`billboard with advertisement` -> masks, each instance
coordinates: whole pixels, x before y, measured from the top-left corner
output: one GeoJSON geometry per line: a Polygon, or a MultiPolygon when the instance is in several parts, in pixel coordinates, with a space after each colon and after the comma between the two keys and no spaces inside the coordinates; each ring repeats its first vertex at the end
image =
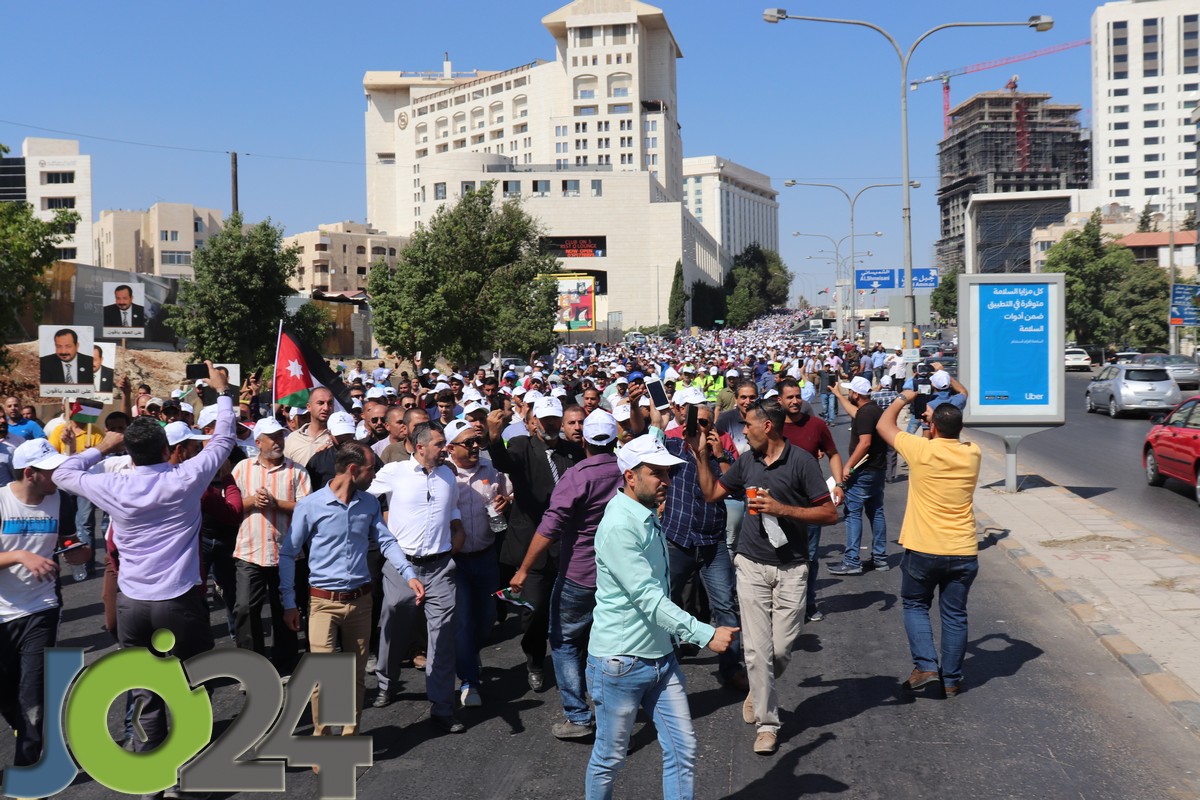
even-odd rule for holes
{"type": "Polygon", "coordinates": [[[554,275],[558,288],[558,300],[553,331],[562,333],[595,330],[595,279],[588,275],[554,275]]]}
{"type": "Polygon", "coordinates": [[[602,258],[607,256],[606,236],[542,236],[541,241],[542,252],[560,258],[602,258]]]}
{"type": "Polygon", "coordinates": [[[1063,274],[966,274],[959,276],[960,377],[968,392],[965,420],[967,424],[1062,425],[1065,421],[1064,371],[1063,365],[1064,339],[1065,283],[1063,274]]]}

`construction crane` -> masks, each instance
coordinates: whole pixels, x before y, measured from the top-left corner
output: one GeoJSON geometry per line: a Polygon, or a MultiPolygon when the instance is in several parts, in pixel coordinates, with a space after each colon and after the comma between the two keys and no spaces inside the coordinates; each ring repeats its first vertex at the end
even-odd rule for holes
{"type": "Polygon", "coordinates": [[[1022,54],[980,63],[911,81],[910,90],[915,91],[921,84],[937,81],[942,82],[943,94],[944,138],[949,132],[951,103],[950,98],[950,78],[995,68],[1091,44],[1089,38],[1060,44],[1022,54]]]}

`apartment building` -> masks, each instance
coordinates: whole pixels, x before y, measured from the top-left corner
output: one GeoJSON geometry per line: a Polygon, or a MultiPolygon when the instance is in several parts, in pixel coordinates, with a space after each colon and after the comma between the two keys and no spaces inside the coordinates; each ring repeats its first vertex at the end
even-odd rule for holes
{"type": "Polygon", "coordinates": [[[587,273],[597,278],[597,318],[608,312],[620,312],[624,327],[664,322],[675,261],[682,260],[687,284],[699,279],[719,285],[730,264],[715,237],[682,203],[683,161],[677,103],[675,62],[683,55],[661,10],[635,0],[575,0],[541,19],[554,42],[554,60],[532,60],[503,71],[455,72],[448,58],[440,72],[368,72],[364,75],[367,212],[371,227],[404,237],[428,222],[439,207],[492,180],[498,200],[517,199],[545,227],[545,247],[561,255],[563,271],[587,273]]]}
{"type": "Polygon", "coordinates": [[[1148,204],[1153,212],[1167,212],[1167,194],[1174,193],[1176,214],[1196,210],[1196,129],[1190,118],[1200,99],[1200,9],[1195,0],[1121,0],[1100,5],[1092,14],[1092,31],[1094,142],[1094,173],[1096,185],[1104,190],[1106,197],[1140,211],[1148,204]]]}
{"type": "Polygon", "coordinates": [[[367,291],[369,271],[373,264],[382,259],[391,269],[395,267],[399,253],[407,243],[407,237],[387,235],[364,224],[351,222],[339,222],[319,226],[318,230],[304,232],[283,238],[284,246],[298,245],[300,249],[300,266],[291,286],[302,294],[356,294],[367,291]]]}
{"type": "Polygon", "coordinates": [[[223,211],[179,203],[158,203],[145,211],[103,210],[92,231],[96,266],[158,276],[189,279],[193,277],[192,261],[195,251],[223,225],[223,211]]]}
{"type": "Polygon", "coordinates": [[[70,237],[62,242],[58,249],[58,259],[87,264],[93,263],[91,156],[79,153],[79,141],[30,137],[23,140],[20,157],[0,157],[0,201],[26,202],[32,205],[37,218],[50,221],[59,209],[76,210],[80,218],[70,237]]]}
{"type": "Polygon", "coordinates": [[[751,244],[779,252],[779,243],[777,191],[772,187],[769,176],[719,156],[684,157],[682,164],[683,175],[682,196],[684,205],[727,253],[734,257],[751,244]]]}

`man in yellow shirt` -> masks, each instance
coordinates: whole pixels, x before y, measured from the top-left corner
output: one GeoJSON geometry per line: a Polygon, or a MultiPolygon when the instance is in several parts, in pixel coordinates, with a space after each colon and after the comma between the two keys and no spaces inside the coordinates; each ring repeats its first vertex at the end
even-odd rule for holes
{"type": "Polygon", "coordinates": [[[896,422],[901,409],[917,396],[912,390],[903,392],[884,412],[876,431],[907,461],[910,471],[907,507],[899,541],[904,550],[901,585],[904,623],[915,668],[902,685],[907,692],[941,684],[948,699],[961,692],[963,656],[968,638],[967,602],[969,591],[978,571],[976,527],[972,500],[978,480],[981,458],[978,445],[959,441],[963,418],[961,410],[948,402],[924,413],[932,435],[928,439],[901,431],[896,422]],[[935,588],[938,592],[942,634],[940,668],[929,616],[935,588]]]}

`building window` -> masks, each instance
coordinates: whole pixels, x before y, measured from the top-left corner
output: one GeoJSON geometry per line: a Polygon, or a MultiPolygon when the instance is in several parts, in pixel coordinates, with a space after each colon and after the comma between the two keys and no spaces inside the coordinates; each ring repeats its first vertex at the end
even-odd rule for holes
{"type": "Polygon", "coordinates": [[[1127,121],[1111,123],[1110,126],[1110,130],[1128,130],[1129,124],[1127,121]]]}
{"type": "Polygon", "coordinates": [[[591,179],[591,197],[603,197],[603,182],[599,179],[591,179]]]}
{"type": "Polygon", "coordinates": [[[532,181],[533,195],[540,197],[547,197],[550,193],[550,180],[546,179],[542,180],[536,180],[532,181]]]}
{"type": "Polygon", "coordinates": [[[366,255],[366,247],[362,245],[358,245],[356,248],[356,255],[366,255]]]}
{"type": "Polygon", "coordinates": [[[160,262],[162,265],[185,266],[191,265],[192,255],[189,251],[161,251],[160,262]]]}
{"type": "Polygon", "coordinates": [[[57,257],[61,260],[73,260],[77,258],[77,248],[57,248],[57,257]]]}
{"type": "Polygon", "coordinates": [[[520,181],[516,180],[505,180],[502,184],[502,188],[503,196],[507,198],[520,197],[520,181]]]}
{"type": "Polygon", "coordinates": [[[580,192],[580,182],[576,179],[567,179],[562,181],[562,194],[566,197],[578,197],[580,192]]]}
{"type": "Polygon", "coordinates": [[[1130,176],[1130,172],[1119,172],[1113,174],[1113,180],[1128,180],[1130,176]]]}
{"type": "Polygon", "coordinates": [[[1129,139],[1126,138],[1122,139],[1117,139],[1111,140],[1111,146],[1116,147],[1125,147],[1129,145],[1129,139]]]}
{"type": "Polygon", "coordinates": [[[328,242],[319,242],[314,245],[314,251],[321,252],[328,252],[328,242]]]}
{"type": "Polygon", "coordinates": [[[66,171],[64,172],[49,172],[43,173],[43,184],[71,184],[75,183],[75,173],[72,171],[66,171]]]}
{"type": "Polygon", "coordinates": [[[577,45],[580,47],[589,47],[593,46],[593,26],[582,26],[577,29],[577,45]]]}
{"type": "Polygon", "coordinates": [[[76,199],[73,197],[47,197],[43,199],[43,210],[74,209],[76,205],[76,199]]]}
{"type": "Polygon", "coordinates": [[[371,251],[373,256],[374,255],[382,256],[386,255],[386,248],[379,246],[373,246],[371,251]]]}
{"type": "Polygon", "coordinates": [[[435,200],[446,200],[446,183],[442,182],[434,184],[435,200]]]}
{"type": "Polygon", "coordinates": [[[197,216],[194,220],[194,233],[205,233],[205,225],[202,219],[197,216]]]}
{"type": "Polygon", "coordinates": [[[624,24],[612,26],[611,30],[612,34],[612,44],[619,45],[623,45],[627,43],[628,30],[628,26],[624,24]]]}
{"type": "Polygon", "coordinates": [[[1162,170],[1149,170],[1144,172],[1143,177],[1147,179],[1155,179],[1160,178],[1162,170]]]}

